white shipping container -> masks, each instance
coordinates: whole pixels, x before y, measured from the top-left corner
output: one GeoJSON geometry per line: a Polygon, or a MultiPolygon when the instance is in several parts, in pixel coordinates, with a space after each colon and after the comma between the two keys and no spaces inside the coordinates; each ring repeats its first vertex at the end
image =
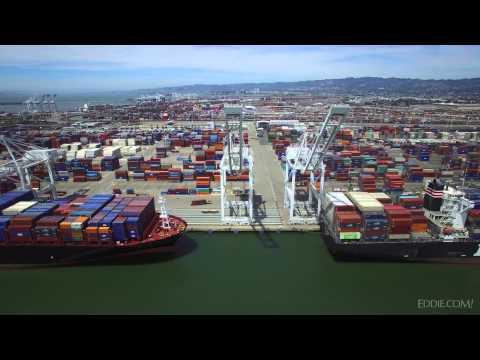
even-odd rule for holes
{"type": "Polygon", "coordinates": [[[92,143],[88,145],[89,150],[90,149],[101,148],[101,144],[99,143],[92,143]]]}
{"type": "Polygon", "coordinates": [[[334,224],[335,207],[340,206],[354,206],[352,202],[346,197],[344,193],[340,192],[327,192],[322,200],[322,209],[329,224],[332,225],[334,224]]]}
{"type": "Polygon", "coordinates": [[[78,151],[77,150],[76,159],[84,159],[86,157],[86,153],[87,149],[82,149],[78,151]]]}
{"type": "Polygon", "coordinates": [[[123,156],[127,156],[128,154],[128,148],[130,147],[126,146],[123,146],[125,147],[121,147],[120,152],[121,150],[121,155],[123,156]]]}
{"type": "Polygon", "coordinates": [[[130,146],[135,146],[135,140],[134,138],[130,138],[128,139],[127,140],[127,145],[130,146]]]}
{"type": "Polygon", "coordinates": [[[94,158],[92,161],[92,165],[101,165],[102,161],[102,158],[100,157],[96,157],[98,158],[94,158]]]}
{"type": "Polygon", "coordinates": [[[383,212],[383,204],[371,196],[366,192],[348,192],[346,195],[355,205],[360,211],[365,212],[383,212]]]}
{"type": "Polygon", "coordinates": [[[101,154],[102,150],[97,148],[93,149],[87,149],[86,152],[86,158],[92,158],[92,159],[96,157],[101,156],[101,154]]]}
{"type": "Polygon", "coordinates": [[[125,139],[112,139],[112,146],[127,146],[127,140],[125,139]]]}
{"type": "Polygon", "coordinates": [[[129,149],[129,155],[135,155],[139,152],[141,151],[141,146],[130,146],[129,149]]]}
{"type": "Polygon", "coordinates": [[[76,155],[77,151],[73,150],[74,151],[68,151],[66,154],[66,158],[67,160],[71,160],[76,158],[76,155]]]}
{"type": "Polygon", "coordinates": [[[71,146],[71,150],[78,150],[82,148],[82,144],[79,142],[74,142],[76,143],[72,143],[71,146]]]}
{"type": "Polygon", "coordinates": [[[106,158],[106,156],[110,156],[119,158],[122,156],[121,153],[121,147],[117,146],[113,146],[109,147],[105,147],[103,150],[103,154],[106,158]]]}
{"type": "Polygon", "coordinates": [[[22,212],[26,210],[36,204],[37,204],[37,201],[20,201],[15,204],[7,208],[2,211],[3,215],[17,215],[22,212]]]}

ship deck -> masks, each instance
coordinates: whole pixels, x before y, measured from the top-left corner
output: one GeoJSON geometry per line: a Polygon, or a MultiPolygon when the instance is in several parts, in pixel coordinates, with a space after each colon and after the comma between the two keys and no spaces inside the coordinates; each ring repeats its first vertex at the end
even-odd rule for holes
{"type": "Polygon", "coordinates": [[[134,247],[161,241],[165,241],[185,231],[187,227],[187,223],[183,219],[171,215],[169,216],[171,229],[163,229],[161,220],[158,213],[157,213],[144,232],[144,234],[141,240],[130,240],[122,242],[118,241],[73,241],[65,242],[61,240],[45,242],[47,241],[25,241],[21,242],[15,241],[6,241],[0,242],[0,246],[16,246],[23,247],[27,246],[56,247],[60,246],[71,247],[101,247],[105,248],[128,247],[134,247]]]}

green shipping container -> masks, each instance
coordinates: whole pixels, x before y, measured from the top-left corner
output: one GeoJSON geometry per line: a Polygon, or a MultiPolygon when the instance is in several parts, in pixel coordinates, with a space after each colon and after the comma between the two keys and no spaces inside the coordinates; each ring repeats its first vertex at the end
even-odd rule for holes
{"type": "Polygon", "coordinates": [[[385,174],[387,172],[388,166],[386,165],[378,165],[377,168],[377,173],[380,174],[385,174]]]}
{"type": "Polygon", "coordinates": [[[339,235],[340,235],[340,239],[344,241],[360,240],[361,238],[361,233],[359,232],[340,232],[339,235]]]}

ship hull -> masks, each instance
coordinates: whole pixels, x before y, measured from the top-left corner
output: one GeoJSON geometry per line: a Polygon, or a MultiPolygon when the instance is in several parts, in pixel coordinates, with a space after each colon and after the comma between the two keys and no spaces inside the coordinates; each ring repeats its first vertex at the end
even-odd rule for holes
{"type": "Polygon", "coordinates": [[[39,244],[32,243],[26,244],[3,243],[0,247],[0,264],[9,265],[52,265],[57,264],[62,265],[97,262],[119,258],[134,257],[140,257],[143,255],[155,253],[170,253],[175,252],[177,241],[181,239],[185,233],[188,224],[183,220],[174,216],[170,216],[170,219],[177,224],[177,230],[174,230],[170,233],[163,233],[160,228],[160,220],[157,213],[148,228],[142,241],[130,242],[123,244],[95,245],[82,243],[76,244],[73,242],[55,245],[39,244]]]}
{"type": "Polygon", "coordinates": [[[53,264],[71,264],[94,261],[98,261],[121,257],[132,256],[137,256],[148,253],[157,252],[171,252],[175,251],[175,244],[184,234],[180,233],[166,239],[136,244],[132,246],[90,246],[72,245],[46,246],[24,245],[5,245],[0,248],[0,264],[38,265],[53,264]]]}
{"type": "Polygon", "coordinates": [[[423,242],[407,241],[403,242],[353,243],[337,243],[330,235],[325,235],[325,242],[330,252],[335,259],[347,261],[396,261],[419,262],[458,263],[476,263],[480,264],[480,243],[471,241],[463,242],[449,242],[433,241],[423,242]]]}

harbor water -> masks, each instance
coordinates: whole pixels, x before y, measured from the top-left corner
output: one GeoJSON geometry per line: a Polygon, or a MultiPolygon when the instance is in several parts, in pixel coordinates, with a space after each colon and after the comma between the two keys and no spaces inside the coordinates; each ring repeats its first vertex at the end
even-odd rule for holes
{"type": "Polygon", "coordinates": [[[0,299],[0,313],[5,314],[270,314],[397,314],[480,313],[480,265],[427,264],[419,263],[369,263],[337,262],[331,257],[319,233],[208,233],[190,232],[178,243],[178,253],[171,255],[153,255],[132,260],[118,260],[103,264],[92,264],[79,266],[20,268],[0,267],[0,285],[2,292],[0,299]]]}

